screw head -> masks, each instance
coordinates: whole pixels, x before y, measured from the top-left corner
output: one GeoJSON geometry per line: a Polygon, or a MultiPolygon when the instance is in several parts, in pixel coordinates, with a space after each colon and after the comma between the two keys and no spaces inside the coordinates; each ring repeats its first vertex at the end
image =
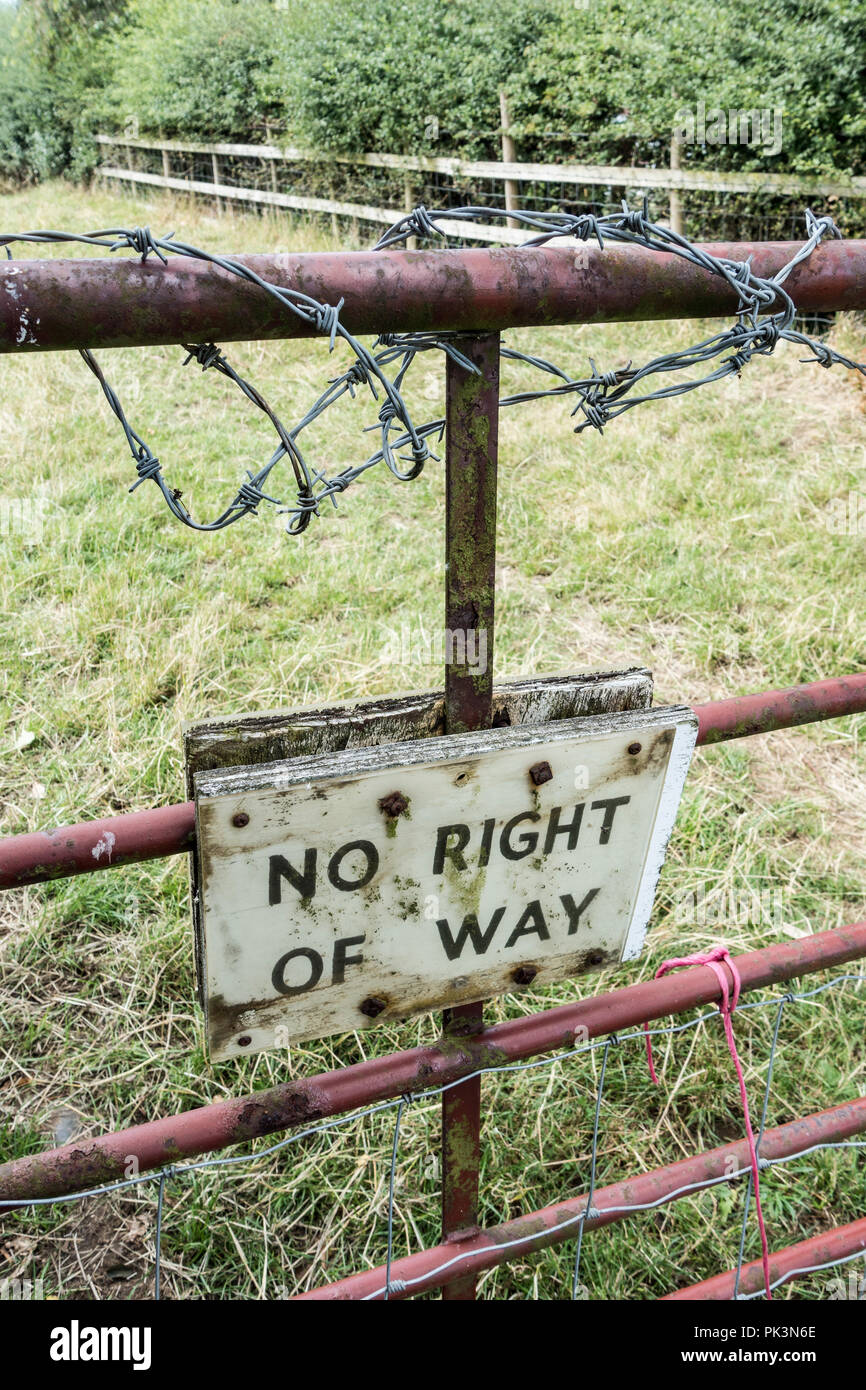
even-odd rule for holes
{"type": "Polygon", "coordinates": [[[529,985],[536,976],[538,972],[536,967],[529,965],[523,965],[516,968],[512,971],[512,979],[516,985],[529,985]]]}
{"type": "Polygon", "coordinates": [[[532,766],[529,770],[529,776],[534,785],[539,786],[553,779],[553,774],[549,762],[543,761],[532,766]]]}
{"type": "Polygon", "coordinates": [[[381,798],[378,803],[379,808],[389,819],[394,819],[400,816],[408,809],[409,801],[401,792],[395,791],[381,798]]]}
{"type": "Polygon", "coordinates": [[[387,1006],[386,1002],[378,997],[373,996],[364,999],[359,1006],[361,1013],[370,1018],[375,1018],[384,1011],[387,1006]]]}
{"type": "Polygon", "coordinates": [[[245,1035],[240,1036],[237,1040],[238,1045],[242,1047],[246,1047],[250,1045],[252,1041],[252,1039],[250,1035],[245,1034],[245,1035]]]}
{"type": "Polygon", "coordinates": [[[628,753],[635,756],[641,752],[642,746],[640,742],[635,741],[628,745],[628,753]]]}
{"type": "Polygon", "coordinates": [[[249,824],[250,816],[245,812],[239,812],[232,816],[232,824],[237,828],[242,828],[249,824]]]}

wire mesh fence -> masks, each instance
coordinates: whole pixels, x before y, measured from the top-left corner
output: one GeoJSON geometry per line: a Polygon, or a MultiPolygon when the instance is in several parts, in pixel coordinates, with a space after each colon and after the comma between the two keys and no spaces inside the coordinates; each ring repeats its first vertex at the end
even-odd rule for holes
{"type": "MultiPolygon", "coordinates": [[[[485,1166],[509,1161],[497,1144],[504,1109],[522,1108],[530,1129],[513,1200],[491,1248],[476,1251],[486,1296],[508,1297],[514,1286],[508,1263],[533,1264],[533,1296],[548,1299],[652,1298],[733,1263],[735,1298],[763,1297],[765,1288],[739,1288],[743,1266],[759,1253],[752,1168],[742,1157],[743,1120],[716,1008],[651,1029],[662,1081],[657,1091],[647,1080],[643,1029],[591,1039],[553,1055],[481,1070],[491,1091],[485,1166]],[[627,1162],[617,1142],[619,1114],[643,1107],[647,1125],[668,1127],[677,1156],[700,1136],[724,1141],[701,1175],[681,1184],[671,1172],[666,1189],[649,1200],[614,1201],[627,1162]],[[518,1229],[509,1239],[507,1222],[550,1187],[584,1193],[545,1228],[544,1251],[537,1252],[538,1231],[518,1229]],[[722,1102],[716,1117],[693,1112],[684,1078],[691,1066],[712,1070],[722,1102]],[[595,1258],[593,1243],[615,1240],[617,1258],[595,1258]],[[584,1229],[603,1223],[611,1229],[584,1242],[584,1229]]],[[[371,1268],[371,1280],[355,1296],[369,1301],[428,1293],[468,1258],[458,1243],[420,1275],[399,1275],[407,1253],[434,1244],[437,1219],[436,1125],[444,1086],[393,1099],[298,1130],[247,1153],[203,1158],[140,1174],[130,1153],[128,1178],[62,1196],[0,1201],[6,1211],[4,1240],[20,1258],[15,1276],[64,1297],[104,1295],[105,1280],[139,1297],[196,1297],[215,1289],[230,1297],[291,1298],[359,1266],[371,1268]],[[261,1234],[263,1222],[272,1259],[247,1261],[243,1233],[261,1234]],[[214,1264],[220,1248],[227,1268],[214,1264]]],[[[740,1002],[733,1017],[753,1102],[758,1153],[784,1116],[774,1110],[773,1083],[780,1069],[809,1065],[808,1032],[831,992],[862,1017],[865,974],[845,971],[811,987],[740,1002]]],[[[865,1137],[817,1138],[785,1153],[760,1157],[760,1179],[771,1248],[834,1222],[833,1197],[844,1189],[846,1207],[861,1211],[866,1194],[866,1115],[858,1121],[865,1137]]],[[[858,1249],[798,1271],[790,1295],[860,1298],[860,1281],[838,1282],[838,1270],[865,1257],[858,1249]]],[[[770,1281],[771,1290],[787,1285],[787,1275],[770,1281]]]]}

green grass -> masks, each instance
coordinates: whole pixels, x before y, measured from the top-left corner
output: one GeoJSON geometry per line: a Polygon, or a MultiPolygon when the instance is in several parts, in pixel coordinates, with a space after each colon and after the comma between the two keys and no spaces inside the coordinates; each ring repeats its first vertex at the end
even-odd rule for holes
{"type": "MultiPolygon", "coordinates": [[[[4,668],[1,688],[3,835],[182,799],[181,723],[201,717],[430,687],[439,673],[421,665],[394,669],[385,655],[389,629],[442,626],[443,466],[431,463],[412,485],[373,470],[299,539],[288,539],[272,510],[217,535],[196,535],[174,523],[151,485],[127,494],[134,473],[123,436],[78,356],[37,353],[0,360],[0,498],[42,498],[43,537],[0,533],[4,668]]],[[[840,535],[826,524],[831,499],[866,493],[863,379],[802,365],[785,344],[771,361],[755,361],[739,380],[629,412],[604,433],[574,436],[565,402],[524,406],[503,414],[496,665],[498,677],[643,663],[655,670],[657,702],[691,702],[864,669],[864,535],[840,535]]],[[[434,1018],[209,1067],[194,993],[185,863],[166,861],[5,895],[0,953],[0,1122],[5,1156],[46,1148],[67,1111],[89,1135],[434,1038],[434,1018]]],[[[697,753],[664,870],[644,959],[628,966],[489,1005],[492,1020],[651,976],[661,959],[724,941],[735,952],[863,917],[863,717],[697,753]],[[684,893],[700,889],[778,894],[781,920],[699,926],[676,909],[684,893]]],[[[169,1297],[273,1298],[383,1261],[392,1112],[301,1143],[257,1164],[169,1183],[164,1230],[164,1290],[169,1297]]],[[[213,513],[272,448],[270,429],[223,379],[186,368],[179,348],[99,353],[128,413],[196,514],[213,513]]],[[[676,1160],[742,1133],[733,1076],[717,1022],[659,1045],[661,1088],[651,1087],[637,1042],[611,1053],[601,1131],[599,1184],[676,1160]]],[[[551,1069],[486,1080],[482,1220],[486,1225],[585,1190],[599,1053],[551,1069]]],[[[0,1276],[41,1272],[59,1296],[142,1297],[152,1292],[154,1188],[5,1220],[0,1238],[0,1276]]],[[[651,1298],[735,1264],[741,1197],[724,1187],[598,1233],[584,1241],[583,1280],[593,1298],[651,1298]]],[[[308,225],[54,185],[3,197],[4,229],[148,224],[214,250],[324,249],[358,244],[308,225]]],[[[772,1126],[863,1092],[863,993],[837,989],[785,1012],[768,1120],[772,1126]]],[[[765,1207],[774,1248],[863,1214],[866,1172],[849,1151],[809,1158],[765,1177],[765,1207]]],[[[405,1113],[398,1170],[396,1254],[438,1240],[438,1103],[421,1101],[405,1113]]],[[[707,326],[678,322],[515,332],[508,340],[577,370],[591,354],[604,369],[690,342],[707,326]]],[[[229,358],[291,422],[347,360],[319,344],[230,344],[229,358]]],[[[486,1298],[566,1297],[572,1246],[516,1261],[482,1277],[486,1298]]],[[[308,449],[333,472],[366,452],[374,413],[361,397],[309,432],[308,449]]],[[[758,1109],[774,1011],[766,1008],[736,1020],[754,1109],[758,1109]]],[[[417,416],[441,412],[442,371],[421,362],[413,395],[417,416]]],[[[832,341],[862,361],[866,354],[862,322],[839,321],[832,341]]],[[[826,1297],[827,1275],[782,1290],[781,1297],[826,1297]]],[[[506,367],[506,390],[529,379],[506,367]]]]}

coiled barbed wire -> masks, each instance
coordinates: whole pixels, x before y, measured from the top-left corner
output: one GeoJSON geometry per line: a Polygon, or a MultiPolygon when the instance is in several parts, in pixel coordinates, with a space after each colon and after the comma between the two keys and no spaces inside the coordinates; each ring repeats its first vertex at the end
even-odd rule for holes
{"type": "MultiPolygon", "coordinates": [[[[165,265],[169,255],[202,260],[258,286],[329,341],[330,352],[340,338],[355,356],[348,369],[333,379],[295,426],[288,430],[261,394],[234,370],[215,343],[185,344],[186,360],[225,375],[272,421],[279,444],[261,469],[248,473],[231,502],[212,522],[197,522],[163,475],[160,459],[130,424],[118,398],[89,349],[80,350],[125,433],[138,475],[131,492],[148,479],[156,483],[172,514],[185,525],[202,532],[222,529],[270,502],[289,515],[288,534],[300,535],[328,499],[332,502],[367,470],[383,462],[399,482],[417,478],[431,454],[428,440],[442,438],[446,422],[442,417],[416,426],[402,391],[406,377],[418,353],[440,351],[469,372],[479,370],[459,351],[459,335],[428,333],[381,334],[369,350],[339,321],[343,300],[333,306],[264,279],[243,262],[195,248],[171,235],[156,239],[148,228],[115,228],[83,234],[45,231],[0,236],[9,257],[14,242],[82,244],[135,251],[144,263],[153,254],[165,265]],[[377,422],[366,429],[379,432],[380,448],[365,460],[332,476],[309,464],[297,441],[300,435],[342,397],[366,386],[377,404],[383,392],[377,422]],[[296,504],[287,508],[264,488],[281,459],[289,458],[297,488],[296,504]]],[[[590,357],[588,375],[575,377],[547,360],[503,345],[501,356],[556,378],[556,384],[501,397],[501,407],[561,396],[577,397],[571,416],[579,416],[576,434],[592,427],[602,433],[607,424],[636,405],[677,396],[740,372],[756,356],[769,356],[783,338],[804,347],[810,355],[800,361],[826,366],[840,365],[866,375],[866,367],[793,328],[797,308],[783,285],[793,270],[810,257],[825,237],[842,238],[832,218],[805,211],[806,241],[773,277],[756,275],[751,263],[714,256],[666,226],[650,221],[647,198],[641,206],[606,215],[545,213],[474,206],[432,211],[421,205],[397,221],[376,243],[375,250],[389,249],[410,237],[429,238],[445,236],[439,220],[468,223],[508,217],[535,233],[522,245],[539,248],[555,238],[568,237],[583,243],[595,240],[603,252],[606,240],[672,253],[724,281],[738,298],[735,323],[692,346],[661,355],[642,365],[600,371],[590,357]],[[648,378],[714,363],[718,364],[699,376],[643,391],[635,390],[648,378]]]]}

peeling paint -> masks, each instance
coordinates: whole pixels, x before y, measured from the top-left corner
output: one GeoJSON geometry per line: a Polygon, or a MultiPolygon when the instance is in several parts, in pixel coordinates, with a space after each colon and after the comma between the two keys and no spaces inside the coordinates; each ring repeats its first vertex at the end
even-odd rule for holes
{"type": "Polygon", "coordinates": [[[104,855],[110,863],[116,840],[115,834],[110,831],[106,830],[91,851],[93,858],[98,861],[104,855]]]}

